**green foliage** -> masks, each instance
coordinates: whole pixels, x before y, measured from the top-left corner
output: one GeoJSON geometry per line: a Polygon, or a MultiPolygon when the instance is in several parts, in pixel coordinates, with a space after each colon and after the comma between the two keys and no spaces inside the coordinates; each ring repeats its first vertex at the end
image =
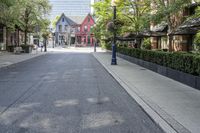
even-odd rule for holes
{"type": "Polygon", "coordinates": [[[106,27],[107,23],[111,21],[112,19],[112,9],[110,4],[111,0],[107,0],[103,1],[97,2],[93,5],[95,12],[94,16],[96,19],[96,24],[93,29],[92,29],[96,39],[100,40],[105,39],[107,39],[111,37],[113,35],[108,31],[107,31],[106,27]]]}
{"type": "Polygon", "coordinates": [[[172,15],[177,15],[181,9],[182,9],[189,4],[191,4],[191,0],[177,0],[173,1],[167,0],[153,0],[154,4],[155,4],[152,8],[153,15],[152,13],[151,18],[151,20],[155,23],[159,23],[163,21],[167,22],[169,27],[169,31],[170,33],[172,29],[173,30],[176,26],[174,24],[174,18],[173,20],[172,15]]]}
{"type": "Polygon", "coordinates": [[[125,47],[118,47],[117,50],[119,53],[123,54],[137,58],[160,65],[164,66],[187,73],[200,76],[200,56],[198,55],[186,53],[176,52],[172,53],[168,52],[156,51],[146,50],[129,48],[125,47]]]}
{"type": "Polygon", "coordinates": [[[0,0],[0,24],[4,24],[8,28],[12,30],[14,30],[15,26],[15,23],[18,18],[18,12],[15,5],[16,5],[16,0],[0,0]]]}
{"type": "Polygon", "coordinates": [[[196,46],[196,47],[198,50],[199,52],[200,50],[200,32],[198,32],[195,37],[194,42],[196,46]]]}
{"type": "Polygon", "coordinates": [[[103,1],[97,2],[93,5],[95,12],[94,16],[96,19],[96,25],[93,30],[96,38],[100,40],[101,39],[108,39],[112,37],[112,32],[116,32],[118,37],[119,36],[125,34],[123,33],[132,32],[137,32],[137,33],[145,29],[149,29],[149,17],[147,17],[150,12],[150,0],[137,1],[127,0],[119,0],[117,3],[117,17],[113,24],[115,24],[113,30],[107,30],[107,25],[109,22],[113,22],[113,8],[111,5],[111,0],[105,0],[103,1]]]}
{"type": "Polygon", "coordinates": [[[148,0],[139,1],[135,0],[136,1],[129,0],[125,0],[124,5],[125,6],[121,7],[121,13],[120,11],[121,17],[124,21],[124,24],[122,28],[123,30],[121,31],[126,32],[133,32],[137,33],[144,30],[145,29],[149,29],[149,24],[150,21],[148,15],[149,17],[150,11],[150,2],[152,1],[148,0]]]}
{"type": "Polygon", "coordinates": [[[150,50],[151,48],[151,42],[150,38],[144,38],[144,40],[142,46],[143,49],[147,49],[150,50]]]}
{"type": "Polygon", "coordinates": [[[50,32],[48,31],[43,31],[42,36],[45,40],[49,38],[50,34],[50,32]]]}
{"type": "Polygon", "coordinates": [[[56,24],[58,20],[59,20],[61,16],[57,15],[59,16],[56,16],[52,22],[53,28],[56,28],[56,24]]]}
{"type": "Polygon", "coordinates": [[[25,46],[27,43],[27,34],[31,32],[34,32],[34,30],[36,26],[40,27],[40,29],[46,29],[49,23],[50,23],[44,16],[48,13],[51,8],[51,7],[48,0],[18,0],[17,5],[20,9],[20,13],[18,21],[19,21],[17,25],[21,28],[20,29],[24,31],[25,35],[25,46]]]}
{"type": "Polygon", "coordinates": [[[102,43],[102,47],[103,49],[112,50],[111,44],[105,43],[106,42],[102,43]]]}

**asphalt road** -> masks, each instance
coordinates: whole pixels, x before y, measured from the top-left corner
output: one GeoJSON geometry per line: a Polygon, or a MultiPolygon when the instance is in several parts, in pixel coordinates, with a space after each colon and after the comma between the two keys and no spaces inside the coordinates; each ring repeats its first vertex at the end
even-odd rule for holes
{"type": "Polygon", "coordinates": [[[140,107],[108,73],[92,55],[88,53],[61,53],[59,54],[48,54],[17,64],[11,66],[7,68],[0,69],[0,133],[163,133],[163,132],[140,107]]]}

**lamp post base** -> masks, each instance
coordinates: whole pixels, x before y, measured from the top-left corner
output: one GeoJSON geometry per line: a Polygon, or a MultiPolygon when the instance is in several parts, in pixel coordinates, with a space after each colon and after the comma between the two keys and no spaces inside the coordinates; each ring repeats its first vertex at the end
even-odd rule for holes
{"type": "Polygon", "coordinates": [[[114,59],[112,59],[111,65],[117,65],[117,61],[116,58],[114,59]]]}
{"type": "Polygon", "coordinates": [[[112,56],[111,65],[117,65],[116,52],[116,45],[114,44],[112,44],[112,56]]]}

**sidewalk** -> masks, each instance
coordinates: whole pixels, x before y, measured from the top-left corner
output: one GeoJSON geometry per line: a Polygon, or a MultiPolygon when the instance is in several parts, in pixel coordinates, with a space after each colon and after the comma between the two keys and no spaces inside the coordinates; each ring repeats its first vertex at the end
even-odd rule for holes
{"type": "Polygon", "coordinates": [[[114,66],[110,65],[111,61],[111,54],[104,52],[100,52],[98,53],[92,53],[97,59],[107,70],[124,88],[141,106],[150,116],[153,120],[161,126],[162,129],[168,133],[177,133],[175,132],[182,133],[200,133],[200,91],[194,89],[185,85],[163,76],[146,69],[137,65],[117,57],[118,65],[114,66]]]}
{"type": "Polygon", "coordinates": [[[0,50],[0,68],[9,66],[10,65],[24,61],[35,57],[40,56],[44,54],[46,54],[46,52],[40,52],[40,50],[36,51],[35,49],[32,53],[26,53],[16,54],[9,52],[1,52],[0,50]]]}

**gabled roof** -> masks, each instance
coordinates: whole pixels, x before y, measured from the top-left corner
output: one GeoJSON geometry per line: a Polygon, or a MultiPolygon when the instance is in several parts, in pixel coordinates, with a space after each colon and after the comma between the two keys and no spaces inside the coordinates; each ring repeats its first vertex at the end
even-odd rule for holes
{"type": "Polygon", "coordinates": [[[93,20],[93,17],[89,14],[86,16],[69,16],[67,17],[63,12],[62,14],[56,23],[56,24],[60,21],[62,17],[64,17],[66,21],[67,21],[69,25],[73,26],[74,25],[81,25],[89,15],[93,20]]]}
{"type": "Polygon", "coordinates": [[[77,25],[77,23],[73,21],[73,20],[66,16],[65,15],[63,12],[62,14],[56,23],[57,26],[57,24],[61,19],[63,16],[65,19],[68,23],[68,24],[72,26],[73,25],[77,25]]]}
{"type": "Polygon", "coordinates": [[[160,37],[168,35],[167,34],[163,32],[158,32],[147,30],[143,30],[145,31],[140,32],[136,34],[137,33],[128,33],[123,36],[124,39],[127,38],[125,39],[130,38],[128,39],[132,38],[136,38],[151,37],[160,37]]]}
{"type": "Polygon", "coordinates": [[[166,22],[161,22],[163,23],[157,24],[158,25],[154,26],[154,29],[153,27],[151,31],[158,32],[167,32],[167,30],[168,26],[166,22]]]}
{"type": "Polygon", "coordinates": [[[190,19],[185,21],[182,25],[179,26],[179,28],[189,28],[196,27],[200,27],[200,18],[193,18],[195,19],[190,19]]]}
{"type": "Polygon", "coordinates": [[[200,18],[196,18],[188,20],[187,20],[182,24],[173,32],[170,34],[175,35],[193,35],[197,33],[200,29],[200,18]]]}
{"type": "Polygon", "coordinates": [[[69,16],[69,18],[75,22],[75,23],[79,25],[82,24],[82,23],[85,18],[85,16],[69,16]]]}
{"type": "Polygon", "coordinates": [[[90,13],[88,13],[84,18],[84,19],[81,24],[85,23],[83,22],[88,18],[86,17],[91,17],[95,23],[94,19],[90,13]]]}

